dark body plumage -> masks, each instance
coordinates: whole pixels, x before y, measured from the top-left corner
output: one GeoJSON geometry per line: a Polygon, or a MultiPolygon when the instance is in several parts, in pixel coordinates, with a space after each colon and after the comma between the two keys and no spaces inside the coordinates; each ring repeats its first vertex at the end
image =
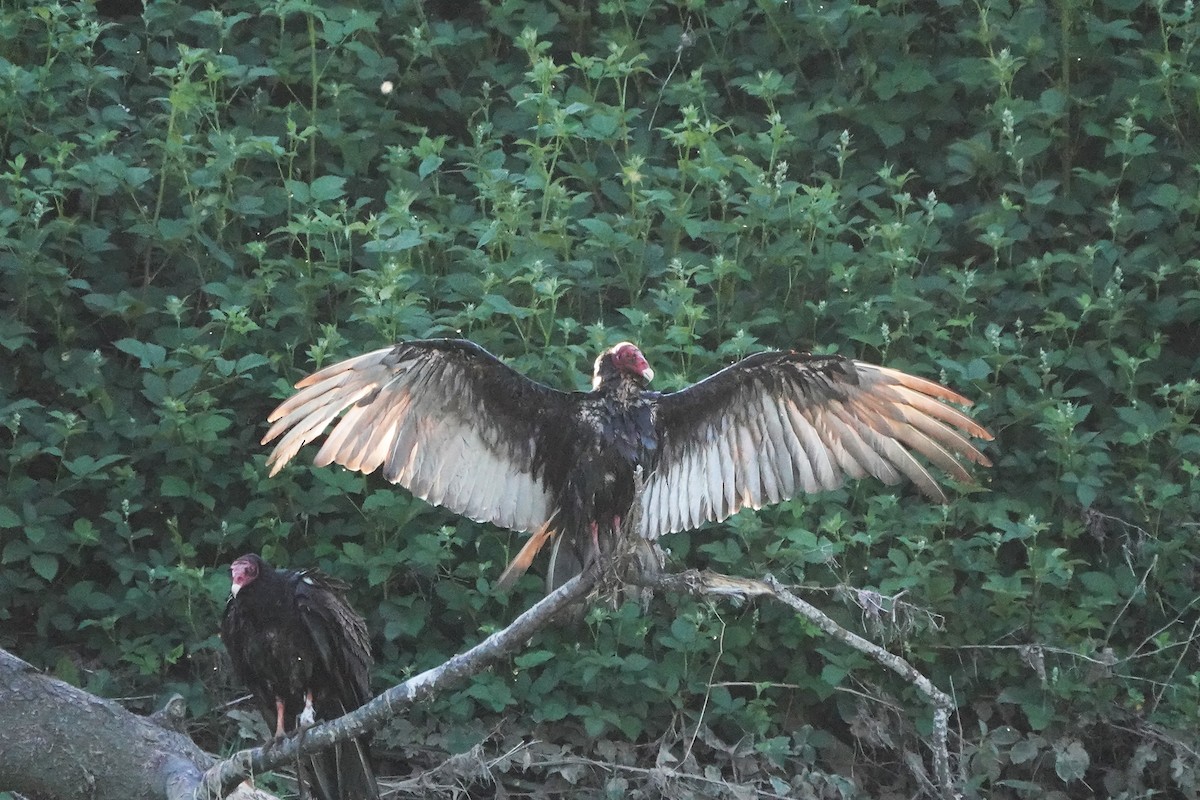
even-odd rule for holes
{"type": "MultiPolygon", "coordinates": [[[[344,585],[317,570],[298,571],[273,568],[255,554],[240,557],[232,564],[233,588],[221,622],[221,634],[237,677],[250,689],[265,719],[278,736],[294,731],[308,704],[316,721],[329,721],[357,708],[370,699],[369,672],[372,662],[366,623],[343,598],[344,585]]],[[[304,772],[315,794],[324,800],[353,800],[379,797],[371,765],[368,738],[362,737],[311,757],[304,772]]]]}
{"type": "Polygon", "coordinates": [[[840,357],[776,351],[755,354],[683,390],[662,394],[646,389],[654,374],[637,347],[623,341],[596,358],[592,392],[562,392],[527,379],[475,344],[462,340],[422,340],[402,343],[335,364],[298,382],[299,392],[275,409],[264,443],[280,438],[268,461],[273,475],[341,414],[315,459],[317,465],[336,463],[368,474],[382,466],[384,476],[424,499],[475,519],[535,533],[502,577],[502,583],[516,579],[550,536],[561,530],[582,564],[603,550],[602,540],[637,508],[639,534],[647,539],[723,519],[743,507],[758,508],[802,493],[837,488],[847,479],[871,474],[890,484],[908,477],[930,498],[945,503],[945,495],[925,467],[910,454],[914,450],[958,480],[971,480],[959,457],[985,465],[990,463],[965,437],[991,438],[987,431],[941,399],[969,406],[968,400],[936,383],[901,372],[840,357]],[[640,466],[644,480],[639,490],[634,477],[640,466]]]}

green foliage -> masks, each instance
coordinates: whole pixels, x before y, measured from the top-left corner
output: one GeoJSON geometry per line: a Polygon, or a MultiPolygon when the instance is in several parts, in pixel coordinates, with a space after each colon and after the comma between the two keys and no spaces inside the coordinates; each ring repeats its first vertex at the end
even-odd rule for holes
{"type": "MultiPolygon", "coordinates": [[[[977,401],[975,413],[997,435],[991,468],[944,509],[868,482],[667,539],[675,564],[802,582],[835,618],[898,651],[955,696],[962,790],[976,796],[1194,795],[1197,790],[1197,502],[1200,321],[1200,25],[1190,3],[823,2],[384,3],[370,10],[324,0],[208,5],[168,0],[130,17],[85,2],[0,8],[0,442],[7,475],[0,501],[0,645],[94,692],[127,697],[182,691],[207,747],[232,748],[245,721],[217,709],[234,696],[215,633],[231,558],[251,549],[286,565],[318,565],[349,581],[375,635],[379,686],[437,664],[505,623],[538,593],[532,577],[507,601],[490,587],[521,538],[428,507],[377,478],[297,464],[268,481],[258,440],[266,414],[304,372],[405,336],[467,335],[543,382],[579,389],[596,350],[624,337],[643,344],[664,388],[677,388],[761,347],[839,351],[940,379],[977,401]]],[[[401,720],[381,739],[422,767],[480,742],[505,754],[495,772],[535,771],[548,790],[720,794],[735,786],[787,796],[911,796],[925,790],[904,754],[922,754],[930,716],[915,691],[776,608],[658,599],[650,610],[593,608],[579,627],[548,631],[507,666],[401,720]]]]}

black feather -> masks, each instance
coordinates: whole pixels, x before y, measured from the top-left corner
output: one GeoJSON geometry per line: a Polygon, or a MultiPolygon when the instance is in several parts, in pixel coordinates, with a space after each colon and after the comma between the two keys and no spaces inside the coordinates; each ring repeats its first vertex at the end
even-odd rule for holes
{"type": "MultiPolygon", "coordinates": [[[[276,729],[278,702],[283,705],[283,733],[294,733],[310,692],[316,721],[334,720],[370,700],[369,675],[372,661],[366,624],[344,598],[345,585],[317,570],[298,571],[273,568],[257,555],[249,554],[234,561],[234,569],[251,570],[252,576],[229,596],[221,623],[221,634],[237,677],[249,688],[270,728],[276,729]]],[[[368,737],[361,737],[311,757],[304,771],[316,794],[324,800],[358,800],[379,797],[371,763],[368,737]]]]}

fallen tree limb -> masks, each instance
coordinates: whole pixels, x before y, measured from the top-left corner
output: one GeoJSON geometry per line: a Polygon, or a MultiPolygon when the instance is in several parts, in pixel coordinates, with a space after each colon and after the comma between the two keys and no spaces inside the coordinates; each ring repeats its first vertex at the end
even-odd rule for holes
{"type": "Polygon", "coordinates": [[[0,649],[0,764],[0,790],[41,798],[91,797],[106,800],[147,798],[177,800],[189,797],[213,759],[197,747],[188,737],[164,724],[169,714],[142,717],[109,700],[100,698],[41,672],[9,652],[0,649]]]}
{"type": "Polygon", "coordinates": [[[299,756],[327,748],[336,743],[376,731],[400,712],[414,703],[463,681],[521,645],[565,608],[590,592],[597,580],[596,569],[589,569],[543,599],[523,613],[509,625],[463,653],[388,690],[348,715],[313,727],[300,736],[292,737],[258,748],[241,751],[208,769],[195,788],[193,800],[212,800],[225,797],[238,783],[251,776],[294,761],[299,756]]]}

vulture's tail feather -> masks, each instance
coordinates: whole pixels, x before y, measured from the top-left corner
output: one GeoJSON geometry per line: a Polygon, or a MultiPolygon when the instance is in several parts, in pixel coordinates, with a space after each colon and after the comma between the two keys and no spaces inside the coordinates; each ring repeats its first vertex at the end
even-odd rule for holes
{"type": "Polygon", "coordinates": [[[360,739],[337,743],[333,749],[314,754],[310,759],[308,774],[313,796],[321,800],[379,800],[379,789],[371,763],[368,743],[360,739]]]}
{"type": "Polygon", "coordinates": [[[534,558],[550,538],[557,532],[553,526],[554,517],[550,518],[541,528],[534,532],[522,548],[509,564],[496,582],[497,588],[510,589],[515,583],[530,567],[534,558]]]}

